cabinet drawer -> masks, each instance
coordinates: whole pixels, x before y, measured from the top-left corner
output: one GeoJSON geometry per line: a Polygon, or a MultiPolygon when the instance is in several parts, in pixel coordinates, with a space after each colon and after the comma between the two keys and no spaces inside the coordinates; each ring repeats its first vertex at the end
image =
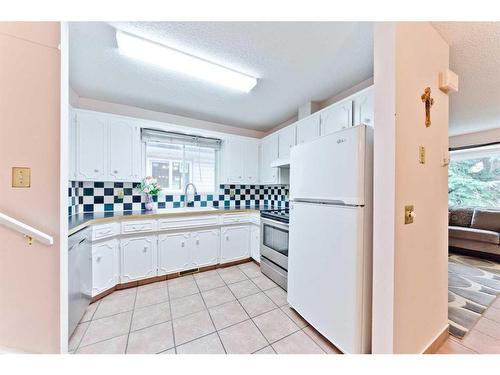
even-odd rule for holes
{"type": "Polygon", "coordinates": [[[244,223],[248,223],[250,220],[250,215],[246,214],[226,214],[222,216],[222,224],[229,224],[244,223]]]}
{"type": "Polygon", "coordinates": [[[155,230],[155,221],[153,220],[149,220],[147,221],[127,221],[122,223],[122,233],[125,234],[134,233],[138,233],[151,232],[155,230]]]}
{"type": "Polygon", "coordinates": [[[119,234],[119,224],[117,223],[108,223],[110,224],[106,224],[93,226],[92,233],[92,239],[93,241],[111,237],[119,234]]]}
{"type": "Polygon", "coordinates": [[[204,227],[211,226],[215,226],[219,225],[219,215],[204,215],[202,216],[174,217],[170,218],[160,219],[158,222],[158,230],[172,230],[185,228],[204,227]]]}

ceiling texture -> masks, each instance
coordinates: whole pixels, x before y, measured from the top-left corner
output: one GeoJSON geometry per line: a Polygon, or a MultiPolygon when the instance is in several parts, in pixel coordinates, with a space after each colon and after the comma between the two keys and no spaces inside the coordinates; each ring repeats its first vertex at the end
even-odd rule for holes
{"type": "Polygon", "coordinates": [[[450,45],[450,69],[459,75],[459,92],[450,95],[450,135],[460,134],[500,127],[500,22],[437,22],[432,24],[450,45]]]}
{"type": "Polygon", "coordinates": [[[70,24],[70,84],[79,96],[235,126],[243,128],[265,131],[296,115],[299,106],[309,101],[322,101],[347,89],[373,76],[373,24],[360,22],[146,22],[115,23],[79,22],[70,24]],[[258,78],[258,83],[250,93],[241,93],[119,55],[115,37],[115,29],[119,29],[205,59],[258,78]]]}

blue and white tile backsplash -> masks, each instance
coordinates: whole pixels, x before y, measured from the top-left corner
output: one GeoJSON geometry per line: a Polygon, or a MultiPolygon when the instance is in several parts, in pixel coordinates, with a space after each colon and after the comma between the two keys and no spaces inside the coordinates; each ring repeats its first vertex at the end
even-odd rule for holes
{"type": "MultiPolygon", "coordinates": [[[[121,211],[138,211],[144,209],[145,197],[137,189],[138,183],[106,182],[82,182],[70,181],[70,186],[68,190],[68,215],[88,212],[121,211]]],[[[199,194],[194,196],[194,202],[189,206],[198,207],[259,207],[268,206],[284,208],[288,206],[288,186],[284,185],[220,185],[218,191],[214,194],[199,194]]],[[[168,208],[177,208],[183,206],[184,194],[170,195],[162,194],[155,198],[159,209],[168,208]]]]}

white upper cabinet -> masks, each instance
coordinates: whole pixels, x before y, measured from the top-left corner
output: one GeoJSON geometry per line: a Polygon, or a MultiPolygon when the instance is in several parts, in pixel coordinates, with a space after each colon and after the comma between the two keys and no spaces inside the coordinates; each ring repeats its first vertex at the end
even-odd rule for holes
{"type": "Polygon", "coordinates": [[[246,184],[259,184],[259,139],[246,138],[243,145],[244,171],[245,169],[244,182],[246,184]]]}
{"type": "Polygon", "coordinates": [[[142,158],[141,151],[140,128],[138,122],[106,114],[78,110],[73,112],[73,118],[70,124],[70,163],[75,166],[74,172],[70,172],[70,179],[81,181],[109,181],[136,182],[140,180],[142,158]],[[72,137],[74,132],[74,142],[72,137]]]}
{"type": "Polygon", "coordinates": [[[222,152],[222,164],[223,162],[222,171],[223,171],[221,179],[222,183],[241,184],[258,184],[259,168],[259,140],[253,138],[233,136],[225,140],[222,152]]]}
{"type": "Polygon", "coordinates": [[[290,149],[296,145],[296,130],[295,126],[288,126],[278,132],[279,145],[278,146],[278,159],[284,160],[288,160],[290,157],[290,149]]]}
{"type": "Polygon", "coordinates": [[[296,135],[297,145],[311,141],[319,136],[319,125],[320,119],[319,115],[312,115],[298,121],[296,124],[296,135]]]}
{"type": "Polygon", "coordinates": [[[107,175],[106,165],[107,133],[107,128],[106,123],[103,117],[92,113],[78,113],[77,117],[76,126],[76,178],[79,180],[95,180],[100,181],[104,180],[107,175]]]}
{"type": "Polygon", "coordinates": [[[374,102],[373,87],[370,87],[358,95],[354,99],[354,125],[364,124],[367,125],[374,126],[374,102]]]}
{"type": "Polygon", "coordinates": [[[69,144],[68,142],[69,162],[68,168],[69,172],[69,180],[72,181],[76,180],[77,177],[76,172],[76,115],[74,111],[70,109],[69,113],[68,130],[69,144]]]}
{"type": "Polygon", "coordinates": [[[141,151],[140,130],[139,126],[132,124],[126,120],[116,119],[111,119],[108,123],[108,149],[109,167],[108,169],[109,179],[113,181],[137,181],[139,177],[141,157],[140,152],[141,151]]]}
{"type": "Polygon", "coordinates": [[[260,184],[279,184],[279,179],[278,168],[271,167],[271,163],[278,159],[279,155],[278,149],[279,147],[279,139],[277,133],[274,133],[266,137],[261,140],[261,165],[260,184]]]}
{"type": "Polygon", "coordinates": [[[353,100],[347,100],[335,105],[334,105],[325,109],[320,112],[320,123],[321,135],[325,135],[352,126],[352,122],[353,100]]]}

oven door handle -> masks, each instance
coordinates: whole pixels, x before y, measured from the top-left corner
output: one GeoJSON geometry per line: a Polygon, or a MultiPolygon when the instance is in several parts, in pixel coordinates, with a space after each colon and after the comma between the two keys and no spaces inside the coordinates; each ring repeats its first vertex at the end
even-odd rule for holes
{"type": "Polygon", "coordinates": [[[289,230],[289,226],[288,224],[277,221],[270,219],[265,218],[261,218],[261,222],[263,227],[265,223],[266,224],[272,227],[287,231],[289,230]]]}

